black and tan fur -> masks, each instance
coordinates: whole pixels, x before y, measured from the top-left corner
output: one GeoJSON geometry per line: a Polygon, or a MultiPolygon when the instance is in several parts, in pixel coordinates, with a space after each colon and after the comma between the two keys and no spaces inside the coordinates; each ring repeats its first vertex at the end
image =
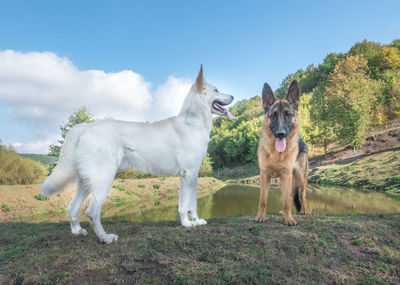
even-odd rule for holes
{"type": "Polygon", "coordinates": [[[299,120],[297,114],[297,110],[300,103],[300,93],[298,83],[294,80],[291,84],[285,99],[277,100],[269,85],[265,82],[262,94],[262,105],[265,111],[265,118],[262,124],[258,150],[258,156],[260,171],[260,195],[258,211],[255,221],[260,222],[265,221],[268,193],[271,176],[281,179],[279,185],[283,198],[283,208],[281,213],[284,217],[284,223],[289,226],[296,225],[291,213],[292,204],[295,202],[296,207],[300,214],[307,214],[306,195],[308,172],[308,155],[306,146],[298,134],[299,128],[299,120]],[[278,152],[275,148],[275,140],[279,137],[286,137],[286,149],[282,152],[278,152]]]}

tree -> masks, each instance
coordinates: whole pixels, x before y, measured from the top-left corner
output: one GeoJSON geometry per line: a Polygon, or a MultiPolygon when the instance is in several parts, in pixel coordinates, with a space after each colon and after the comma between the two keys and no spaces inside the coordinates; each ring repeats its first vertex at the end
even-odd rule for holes
{"type": "Polygon", "coordinates": [[[334,128],[334,135],[338,138],[340,143],[345,144],[350,144],[354,147],[361,146],[365,141],[366,131],[370,124],[371,114],[371,109],[375,101],[375,95],[376,89],[372,81],[367,74],[367,68],[368,60],[363,56],[348,56],[339,62],[335,68],[333,73],[329,76],[325,90],[327,101],[329,108],[329,114],[328,119],[334,128]]]}
{"type": "Polygon", "coordinates": [[[305,127],[304,131],[306,131],[310,142],[314,145],[319,146],[323,146],[325,156],[327,155],[328,145],[335,140],[335,137],[333,129],[333,122],[334,114],[332,114],[332,109],[330,105],[332,102],[328,99],[328,94],[325,90],[325,86],[321,85],[316,88],[315,89],[309,102],[310,108],[309,106],[311,122],[311,127],[305,127]]]}
{"type": "MultiPolygon", "coordinates": [[[[82,123],[92,123],[94,122],[94,118],[93,116],[85,106],[82,106],[72,114],[69,117],[67,122],[60,126],[61,134],[62,139],[57,141],[60,145],[51,144],[49,147],[49,156],[53,156],[58,158],[60,154],[61,146],[63,143],[66,135],[71,128],[76,125],[82,123]]],[[[49,174],[51,173],[54,168],[57,164],[57,161],[51,165],[49,169],[49,174]]]]}
{"type": "Polygon", "coordinates": [[[383,109],[383,113],[387,122],[387,120],[392,120],[400,116],[400,70],[396,70],[394,71],[390,70],[386,70],[381,76],[383,83],[384,81],[382,96],[380,104],[383,109]]]}
{"type": "Polygon", "coordinates": [[[397,47],[384,46],[378,50],[375,57],[374,56],[373,63],[374,65],[376,70],[380,72],[380,73],[388,69],[392,70],[396,69],[400,67],[400,52],[397,47]]]}

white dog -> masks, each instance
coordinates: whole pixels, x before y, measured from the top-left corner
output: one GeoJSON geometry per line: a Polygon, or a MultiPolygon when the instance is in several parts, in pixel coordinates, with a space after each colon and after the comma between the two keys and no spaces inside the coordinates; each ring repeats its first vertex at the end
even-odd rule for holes
{"type": "Polygon", "coordinates": [[[46,196],[62,191],[66,184],[76,181],[78,185],[77,193],[67,208],[73,235],[87,235],[87,231],[80,226],[78,216],[82,203],[91,192],[92,196],[86,214],[93,229],[102,242],[109,243],[117,240],[118,236],[114,234],[107,234],[101,225],[100,216],[101,208],[117,172],[121,172],[131,167],[143,172],[158,175],[180,175],[179,206],[178,210],[182,226],[188,227],[207,224],[206,220],[198,218],[197,209],[197,184],[199,168],[206,153],[212,126],[212,114],[225,115],[230,119],[235,119],[224,106],[232,102],[233,96],[221,93],[213,86],[205,82],[203,78],[203,70],[201,66],[197,79],[185,98],[181,111],[177,116],[151,123],[144,123],[113,120],[105,120],[90,124],[81,124],[76,126],[69,131],[65,139],[57,166],[43,184],[40,192],[46,196]],[[187,217],[190,211],[192,221],[187,217]]]}

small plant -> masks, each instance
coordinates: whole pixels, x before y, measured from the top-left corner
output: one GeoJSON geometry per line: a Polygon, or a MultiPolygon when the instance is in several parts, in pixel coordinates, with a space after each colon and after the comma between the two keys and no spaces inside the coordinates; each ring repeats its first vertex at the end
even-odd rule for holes
{"type": "Polygon", "coordinates": [[[10,207],[6,204],[2,204],[1,207],[3,209],[6,211],[11,211],[10,207]]]}
{"type": "Polygon", "coordinates": [[[139,184],[138,187],[141,188],[145,188],[145,185],[141,184],[139,184]]]}
{"type": "Polygon", "coordinates": [[[118,185],[115,185],[111,187],[115,188],[113,189],[118,189],[120,191],[125,191],[125,188],[122,186],[118,185]]]}
{"type": "Polygon", "coordinates": [[[45,201],[49,199],[48,197],[44,196],[41,194],[34,196],[36,200],[45,201]]]}
{"type": "Polygon", "coordinates": [[[120,207],[122,204],[122,199],[121,198],[117,198],[114,200],[114,204],[116,207],[120,207]]]}
{"type": "Polygon", "coordinates": [[[395,176],[394,180],[396,183],[400,183],[400,175],[396,177],[395,176]]]}
{"type": "Polygon", "coordinates": [[[163,177],[160,177],[159,180],[161,181],[163,181],[167,178],[163,177]]]}
{"type": "Polygon", "coordinates": [[[167,192],[170,193],[174,193],[173,189],[167,189],[167,192]]]}
{"type": "Polygon", "coordinates": [[[155,189],[160,189],[160,184],[154,184],[153,187],[155,189]]]}
{"type": "Polygon", "coordinates": [[[161,204],[161,202],[159,201],[155,201],[154,204],[156,206],[160,206],[161,204]]]}

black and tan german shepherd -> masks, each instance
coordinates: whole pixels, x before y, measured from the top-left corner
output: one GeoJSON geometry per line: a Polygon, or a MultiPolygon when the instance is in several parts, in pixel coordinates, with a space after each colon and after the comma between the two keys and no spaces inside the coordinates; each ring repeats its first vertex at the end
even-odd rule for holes
{"type": "Polygon", "coordinates": [[[292,203],[294,202],[297,209],[302,214],[308,214],[306,202],[306,193],[308,174],[308,154],[306,145],[299,136],[299,120],[297,114],[298,107],[300,103],[300,92],[298,83],[295,79],[291,84],[285,99],[277,100],[270,86],[265,82],[262,93],[262,105],[265,111],[265,118],[262,124],[258,150],[258,158],[260,170],[260,195],[258,211],[255,221],[260,222],[265,221],[268,191],[271,177],[280,178],[279,186],[281,190],[283,198],[283,208],[280,213],[284,215],[284,223],[289,226],[296,225],[291,213],[292,203]]]}

